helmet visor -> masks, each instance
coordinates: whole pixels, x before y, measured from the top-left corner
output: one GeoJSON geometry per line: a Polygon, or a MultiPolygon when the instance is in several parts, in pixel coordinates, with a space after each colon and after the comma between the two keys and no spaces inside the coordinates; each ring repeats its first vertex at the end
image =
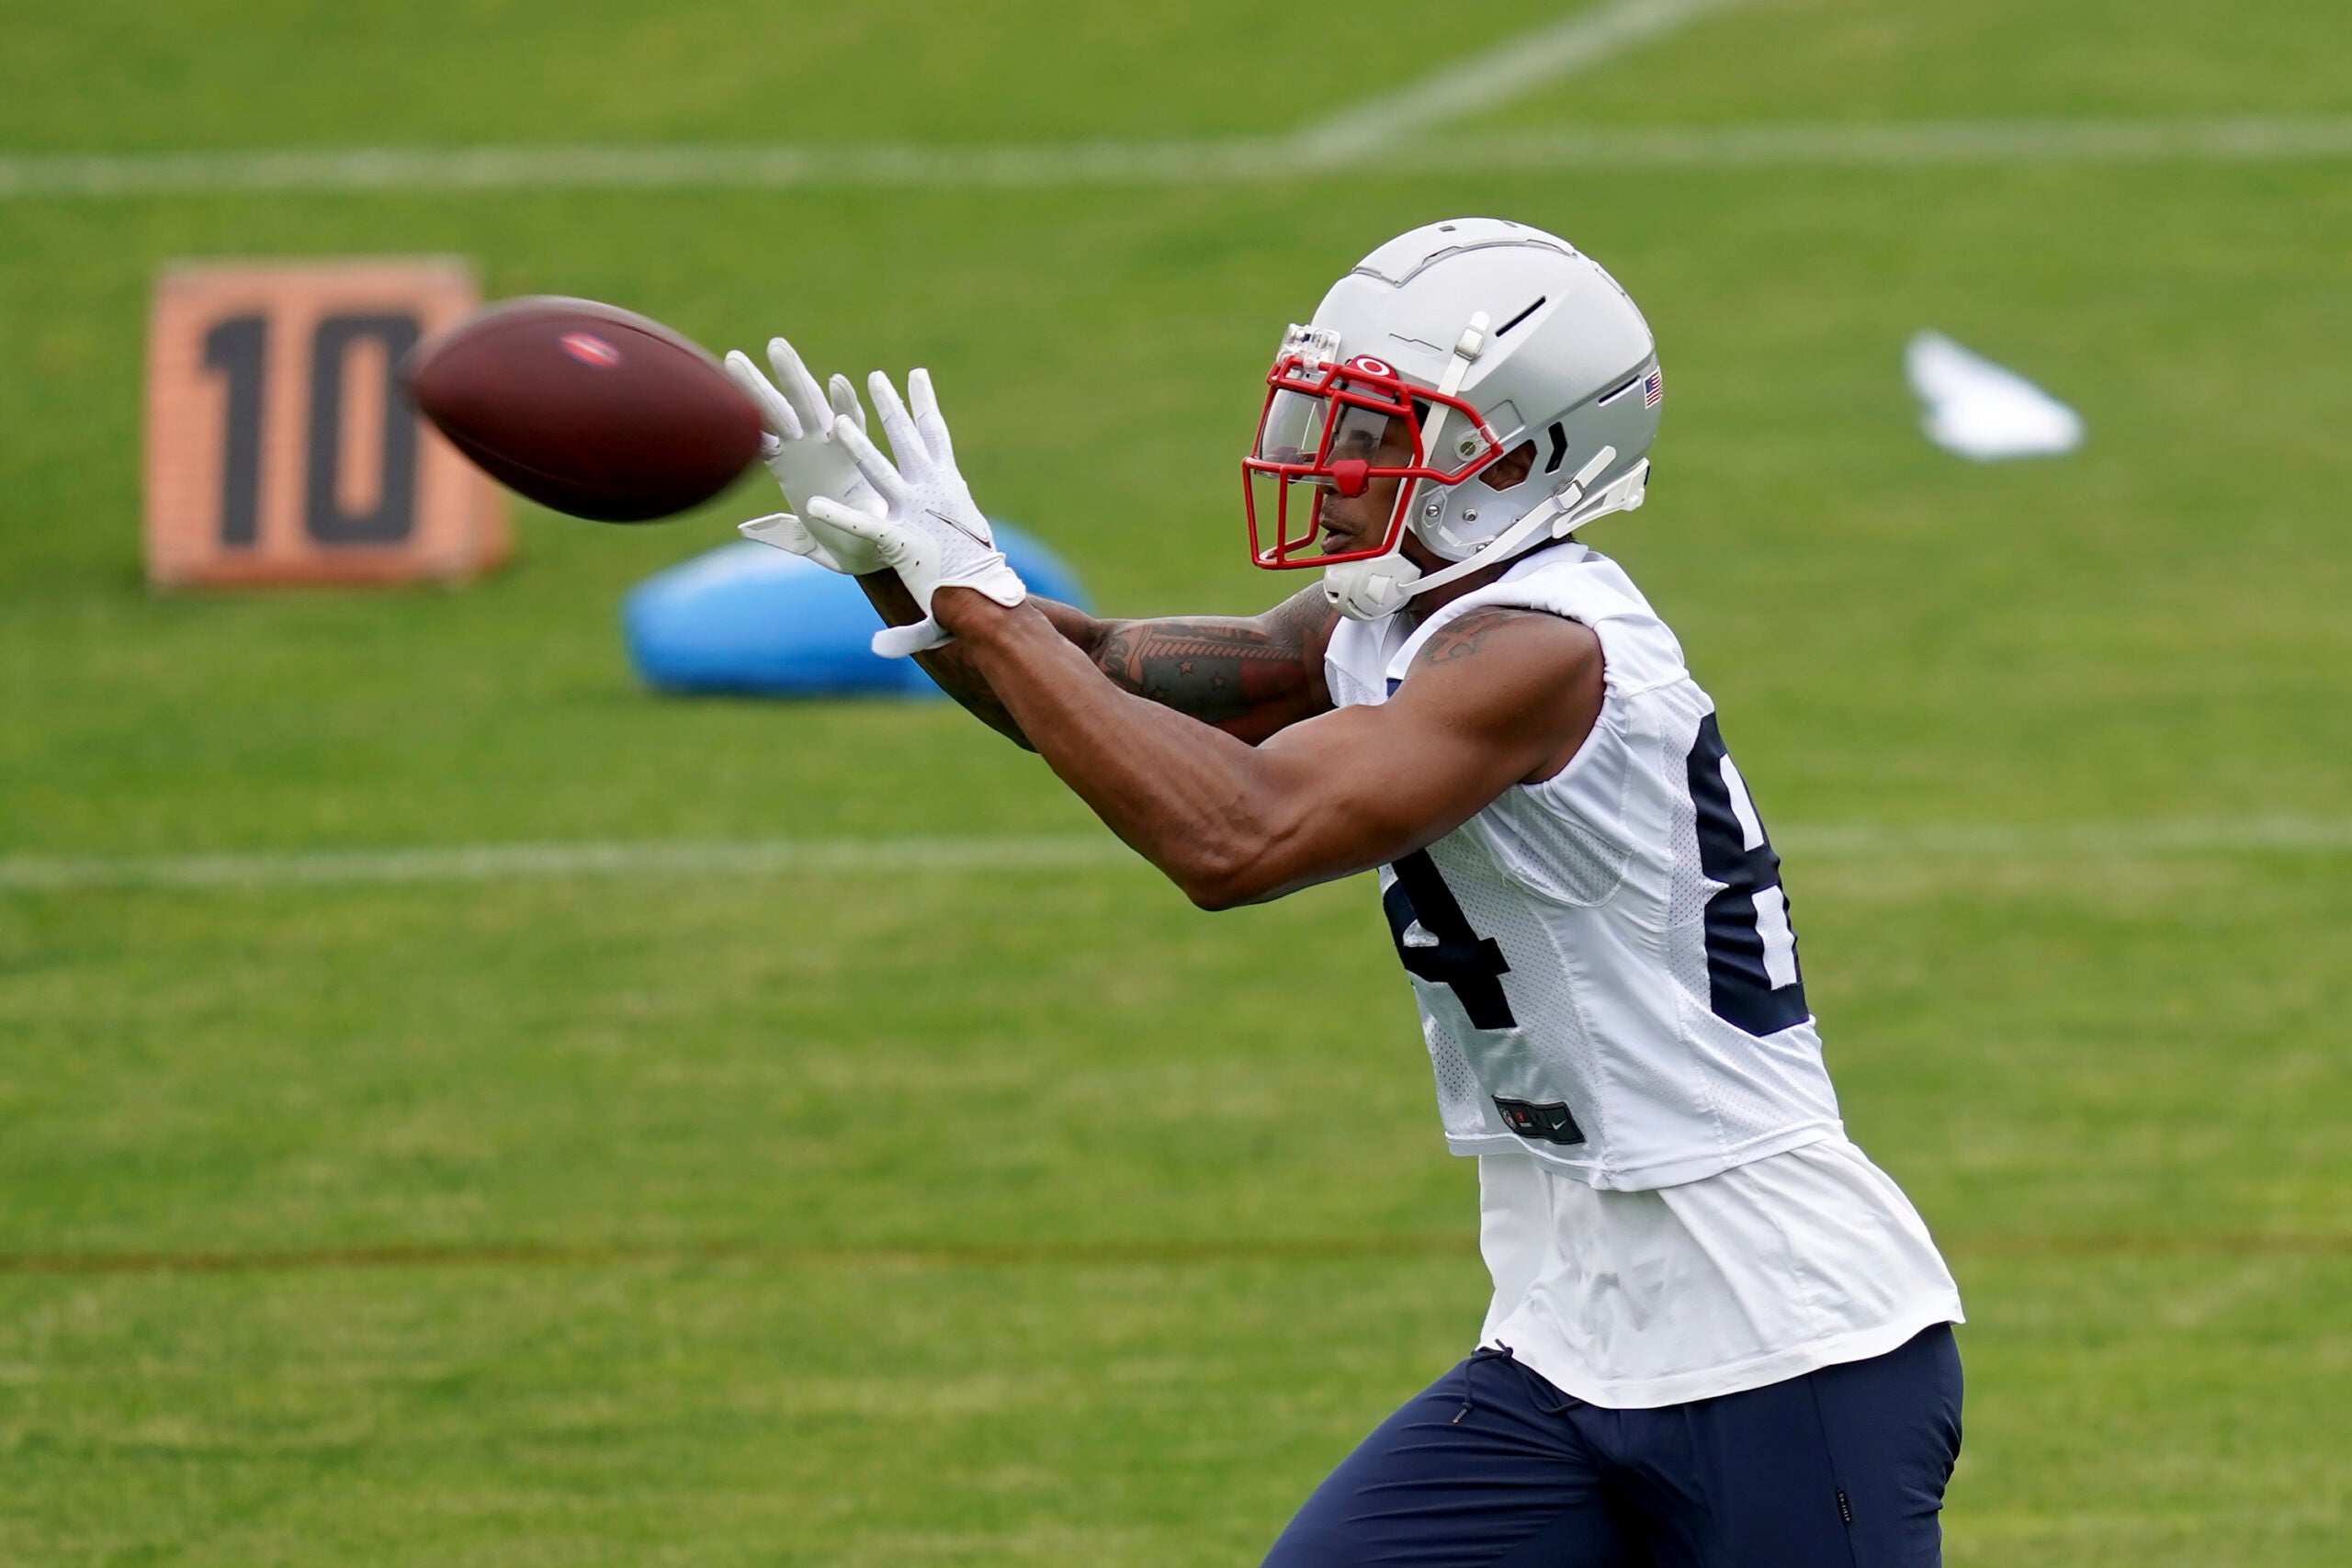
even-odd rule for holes
{"type": "Polygon", "coordinates": [[[1253,459],[1280,466],[1322,467],[1333,460],[1379,461],[1400,469],[1419,464],[1419,430],[1428,404],[1417,410],[1404,389],[1390,377],[1374,379],[1343,367],[1304,377],[1293,376],[1272,385],[1252,454],[1253,459]]]}
{"type": "Polygon", "coordinates": [[[1287,465],[1312,463],[1321,448],[1331,404],[1319,396],[1294,390],[1277,389],[1269,401],[1253,452],[1254,457],[1272,463],[1287,465]]]}

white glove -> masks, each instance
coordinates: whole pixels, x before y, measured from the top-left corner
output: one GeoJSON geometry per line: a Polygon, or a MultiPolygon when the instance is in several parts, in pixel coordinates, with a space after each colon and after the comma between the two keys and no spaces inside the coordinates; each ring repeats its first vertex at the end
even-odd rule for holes
{"type": "Polygon", "coordinates": [[[876,517],[820,494],[806,503],[810,521],[869,542],[879,559],[897,572],[926,615],[915,626],[886,627],[873,637],[874,651],[886,657],[903,657],[951,640],[932,612],[933,594],[944,586],[971,587],[1007,607],[1022,603],[1026,588],[992,543],[992,532],[956,467],[946,425],[941,416],[927,371],[916,368],[908,378],[912,416],[885,375],[876,371],[867,384],[897,462],[885,458],[851,418],[836,417],[831,434],[848,452],[887,510],[876,517]]]}
{"type": "MultiPolygon", "coordinates": [[[[863,432],[866,414],[847,378],[837,374],[830,379],[831,408],[800,357],[785,338],[775,337],[767,347],[776,380],[772,384],[741,351],[729,351],[724,365],[729,376],[758,409],[763,427],[761,456],[790,502],[805,507],[813,497],[829,496],[861,511],[879,513],[883,506],[854,462],[831,434],[835,416],[852,417],[863,432]]],[[[784,511],[738,525],[745,536],[809,558],[831,570],[855,575],[884,570],[871,545],[860,538],[784,511]]]]}

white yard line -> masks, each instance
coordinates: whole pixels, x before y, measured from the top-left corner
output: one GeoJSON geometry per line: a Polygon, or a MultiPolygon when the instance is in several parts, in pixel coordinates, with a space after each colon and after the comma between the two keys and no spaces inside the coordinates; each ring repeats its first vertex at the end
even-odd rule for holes
{"type": "MultiPolygon", "coordinates": [[[[899,146],[693,146],[304,150],[133,154],[0,155],[0,198],[102,199],[179,195],[836,188],[847,189],[1199,186],[1289,181],[1360,164],[1352,152],[1291,138],[1169,142],[1118,142],[960,148],[899,146]]],[[[2352,116],[1549,130],[1424,138],[1381,153],[1380,175],[1462,176],[1485,169],[1537,172],[1782,167],[1865,168],[1984,164],[2352,160],[2352,116]]]]}
{"type": "MultiPolygon", "coordinates": [[[[1353,154],[1408,142],[1434,128],[1502,107],[1745,0],[1604,0],[1566,18],[1512,38],[1395,91],[1370,99],[1296,132],[1295,142],[1311,152],[1327,155],[1353,154]]],[[[1466,14],[1439,10],[1432,20],[1466,14]]]]}
{"type": "Polygon", "coordinates": [[[2323,853],[2352,851],[2352,819],[2266,816],[2233,818],[2157,818],[2057,823],[1792,824],[1786,832],[1773,832],[1774,845],[1788,853],[1811,858],[2032,859],[2089,856],[2130,858],[2168,854],[2268,852],[2323,853]]]}
{"type": "Polygon", "coordinates": [[[55,891],[106,887],[224,888],[319,885],[546,881],[604,876],[761,876],[810,873],[979,872],[1097,866],[1134,861],[1132,853],[1109,835],[1041,837],[531,842],[379,850],[293,851],[127,857],[0,856],[0,889],[55,891]]]}
{"type": "MultiPolygon", "coordinates": [[[[295,851],[127,857],[0,855],[0,891],[60,892],[112,888],[221,889],[322,886],[517,882],[652,876],[736,877],[831,874],[972,873],[1143,866],[1143,863],[1106,833],[1059,836],[521,843],[380,850],[295,851]]],[[[1795,824],[1773,836],[1784,852],[1810,859],[2017,859],[2261,852],[2352,852],[2352,820],[2280,817],[2039,824],[1795,824]]]]}
{"type": "Polygon", "coordinates": [[[1539,169],[1573,167],[1908,166],[1928,164],[2339,160],[2352,157],[2352,116],[2186,118],[2136,120],[2052,119],[1593,130],[1532,130],[1521,135],[1482,138],[1479,151],[1506,165],[1539,169]]]}

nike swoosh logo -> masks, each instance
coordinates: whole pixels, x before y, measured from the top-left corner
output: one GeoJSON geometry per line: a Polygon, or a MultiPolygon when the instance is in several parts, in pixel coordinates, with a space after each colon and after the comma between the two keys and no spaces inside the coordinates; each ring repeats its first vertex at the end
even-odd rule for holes
{"type": "Polygon", "coordinates": [[[985,546],[991,545],[992,541],[986,536],[976,532],[957,518],[938,513],[935,509],[925,507],[926,514],[978,543],[985,546]]]}

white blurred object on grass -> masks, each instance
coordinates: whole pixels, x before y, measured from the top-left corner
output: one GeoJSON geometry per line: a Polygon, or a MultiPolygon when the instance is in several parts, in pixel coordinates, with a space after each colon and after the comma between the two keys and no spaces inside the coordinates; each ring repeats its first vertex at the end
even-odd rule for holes
{"type": "Polygon", "coordinates": [[[1905,355],[1909,383],[1924,405],[1922,426],[1930,440],[1946,449],[1980,462],[2065,454],[2081,446],[2086,427],[2080,414],[2022,377],[1968,350],[1939,333],[1922,330],[1910,340],[1905,355]]]}

